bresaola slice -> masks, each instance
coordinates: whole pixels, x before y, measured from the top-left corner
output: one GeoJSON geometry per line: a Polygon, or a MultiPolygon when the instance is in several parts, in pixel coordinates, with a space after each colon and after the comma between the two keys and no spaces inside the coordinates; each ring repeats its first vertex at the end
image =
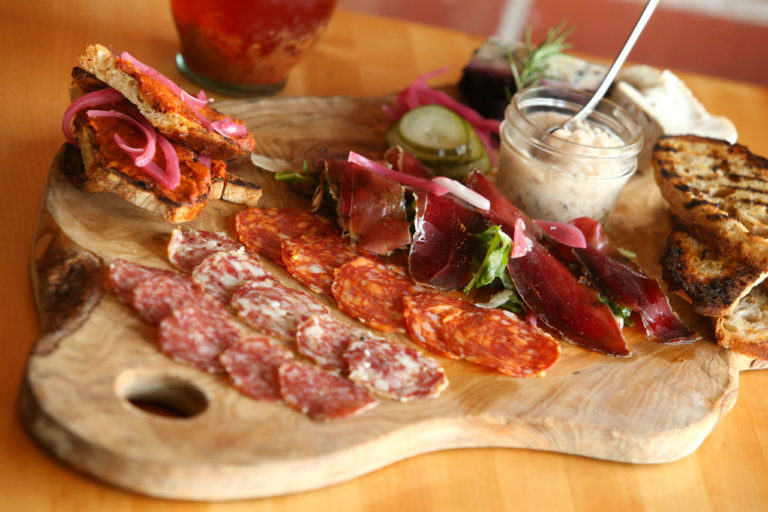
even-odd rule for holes
{"type": "Polygon", "coordinates": [[[249,280],[236,290],[232,298],[231,305],[237,312],[238,317],[247,324],[258,331],[268,334],[277,338],[289,341],[295,339],[298,325],[312,316],[327,314],[328,310],[310,294],[284,285],[269,275],[263,275],[249,280]]]}
{"type": "Polygon", "coordinates": [[[574,248],[573,251],[588,270],[598,288],[612,300],[618,304],[638,312],[647,334],[651,340],[667,343],[691,343],[700,337],[693,333],[684,325],[673,311],[658,282],[648,277],[638,265],[624,256],[610,242],[597,220],[584,217],[571,221],[585,236],[587,246],[582,249],[574,248]]]}

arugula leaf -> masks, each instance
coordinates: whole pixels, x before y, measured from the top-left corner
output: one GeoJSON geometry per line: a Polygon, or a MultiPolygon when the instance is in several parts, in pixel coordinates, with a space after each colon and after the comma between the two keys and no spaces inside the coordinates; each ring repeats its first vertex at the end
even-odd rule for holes
{"type": "Polygon", "coordinates": [[[618,252],[624,256],[625,257],[631,260],[637,259],[637,254],[633,251],[619,247],[620,248],[617,248],[618,252]]]}
{"type": "Polygon", "coordinates": [[[285,171],[276,172],[273,178],[277,181],[287,181],[293,183],[308,183],[316,186],[318,183],[316,176],[309,175],[308,165],[306,161],[303,161],[301,172],[285,171]]]}
{"type": "Polygon", "coordinates": [[[630,327],[634,326],[634,322],[630,319],[633,312],[631,308],[620,305],[613,301],[609,298],[599,293],[598,299],[601,303],[606,304],[611,310],[614,316],[623,319],[625,325],[630,327]]]}
{"type": "Polygon", "coordinates": [[[470,283],[463,289],[466,294],[474,287],[481,287],[489,284],[499,278],[506,289],[514,288],[506,271],[509,255],[512,249],[512,239],[501,230],[501,226],[492,226],[486,230],[473,236],[479,240],[480,245],[477,251],[478,258],[476,258],[473,266],[476,270],[470,283]]]}

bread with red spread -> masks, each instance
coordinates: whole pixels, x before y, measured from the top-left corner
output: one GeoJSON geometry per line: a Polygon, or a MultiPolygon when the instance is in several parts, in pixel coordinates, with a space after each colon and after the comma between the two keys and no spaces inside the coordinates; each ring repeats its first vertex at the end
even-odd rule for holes
{"type": "Polygon", "coordinates": [[[133,103],[158,131],[173,141],[186,145],[199,154],[205,154],[214,159],[226,160],[245,156],[255,147],[255,139],[246,129],[244,136],[226,136],[211,128],[210,123],[228,118],[208,105],[196,108],[197,112],[165,84],[154,77],[142,72],[132,63],[99,44],[94,44],[87,47],[79,59],[79,65],[100,80],[117,90],[133,103]],[[202,114],[202,121],[197,113],[202,114]]]}

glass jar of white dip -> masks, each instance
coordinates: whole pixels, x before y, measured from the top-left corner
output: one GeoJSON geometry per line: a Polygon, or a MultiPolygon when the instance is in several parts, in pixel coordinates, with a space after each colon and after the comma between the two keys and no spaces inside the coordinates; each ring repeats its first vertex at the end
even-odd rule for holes
{"type": "Polygon", "coordinates": [[[623,187],[637,168],[637,156],[643,144],[642,129],[620,106],[608,100],[602,100],[589,116],[569,130],[559,130],[549,135],[548,130],[563,123],[580,110],[590,97],[587,92],[552,86],[535,86],[518,92],[507,107],[500,131],[501,149],[496,183],[499,189],[515,204],[533,218],[562,221],[587,216],[603,221],[614,208],[623,187]]]}

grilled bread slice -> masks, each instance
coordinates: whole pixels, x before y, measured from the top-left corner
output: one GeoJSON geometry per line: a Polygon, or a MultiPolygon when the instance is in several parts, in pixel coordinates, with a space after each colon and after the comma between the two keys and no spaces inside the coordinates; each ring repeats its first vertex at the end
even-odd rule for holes
{"type": "Polygon", "coordinates": [[[754,268],[768,268],[768,160],[753,154],[744,146],[691,135],[661,137],[654,146],[653,161],[656,181],[673,214],[681,220],[696,237],[726,254],[754,268]]]}
{"type": "Polygon", "coordinates": [[[744,355],[763,360],[768,360],[768,287],[764,284],[753,289],[749,295],[745,296],[731,313],[716,318],[714,322],[716,340],[719,345],[744,355]]]}
{"type": "Polygon", "coordinates": [[[753,267],[723,256],[717,249],[709,246],[688,232],[682,225],[678,224],[671,230],[661,261],[663,276],[671,291],[676,293],[692,304],[693,310],[702,315],[711,317],[729,314],[735,310],[740,301],[768,276],[768,270],[753,267]]]}
{"type": "Polygon", "coordinates": [[[249,132],[241,136],[226,136],[211,128],[210,123],[221,120],[227,117],[207,105],[197,108],[198,114],[166,85],[153,77],[139,71],[135,65],[99,44],[94,44],[87,47],[79,59],[80,67],[123,94],[128,100],[138,107],[141,113],[166,137],[189,147],[199,154],[205,154],[214,159],[226,160],[245,156],[255,147],[255,140],[249,132]]]}

